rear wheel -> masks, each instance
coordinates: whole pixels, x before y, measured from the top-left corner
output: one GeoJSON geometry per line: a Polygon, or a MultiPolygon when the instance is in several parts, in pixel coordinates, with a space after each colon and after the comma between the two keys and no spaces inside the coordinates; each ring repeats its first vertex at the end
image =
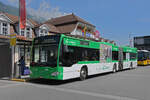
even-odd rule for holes
{"type": "Polygon", "coordinates": [[[113,66],[113,73],[117,72],[117,65],[115,63],[113,66]]]}
{"type": "Polygon", "coordinates": [[[131,61],[130,68],[131,69],[133,69],[133,63],[131,61]]]}
{"type": "Polygon", "coordinates": [[[80,74],[80,80],[82,81],[86,79],[87,77],[87,71],[85,67],[81,69],[80,74]]]}

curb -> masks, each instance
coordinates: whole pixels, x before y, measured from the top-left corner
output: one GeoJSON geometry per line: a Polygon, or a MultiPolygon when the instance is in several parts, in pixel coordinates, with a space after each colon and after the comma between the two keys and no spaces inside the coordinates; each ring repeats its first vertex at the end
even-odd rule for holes
{"type": "Polygon", "coordinates": [[[14,78],[10,80],[13,81],[22,82],[26,82],[28,80],[24,79],[18,79],[14,78]]]}

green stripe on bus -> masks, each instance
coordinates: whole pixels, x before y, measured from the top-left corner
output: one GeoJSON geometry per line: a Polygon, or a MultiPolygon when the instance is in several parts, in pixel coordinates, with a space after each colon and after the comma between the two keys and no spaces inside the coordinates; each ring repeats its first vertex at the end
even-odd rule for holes
{"type": "Polygon", "coordinates": [[[100,63],[100,61],[80,61],[76,64],[89,64],[100,63]]]}
{"type": "Polygon", "coordinates": [[[112,62],[115,62],[113,63],[118,62],[120,62],[116,60],[112,60],[112,62]]]}

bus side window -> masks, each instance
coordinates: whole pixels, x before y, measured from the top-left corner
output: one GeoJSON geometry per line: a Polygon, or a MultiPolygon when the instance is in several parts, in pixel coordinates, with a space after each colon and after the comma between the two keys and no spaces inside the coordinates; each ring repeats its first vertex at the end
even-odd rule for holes
{"type": "Polygon", "coordinates": [[[60,66],[64,66],[69,67],[75,63],[77,63],[77,53],[76,55],[77,50],[76,49],[78,48],[71,46],[65,46],[67,45],[63,46],[61,52],[62,50],[60,58],[60,66]]]}
{"type": "Polygon", "coordinates": [[[85,48],[80,49],[82,50],[82,61],[88,61],[89,58],[88,57],[87,51],[89,51],[85,48]]]}
{"type": "Polygon", "coordinates": [[[123,60],[126,60],[126,52],[123,52],[123,60]]]}
{"type": "Polygon", "coordinates": [[[135,53],[130,53],[130,60],[135,60],[137,56],[137,54],[135,53]]]}
{"type": "Polygon", "coordinates": [[[60,66],[67,66],[65,67],[69,66],[68,67],[74,64],[79,62],[80,61],[99,61],[100,52],[99,49],[84,48],[82,47],[68,46],[62,46],[61,52],[60,55],[60,66]]]}
{"type": "Polygon", "coordinates": [[[99,61],[99,49],[94,49],[88,48],[84,48],[83,51],[82,55],[83,59],[83,61],[99,61]]]}
{"type": "Polygon", "coordinates": [[[118,60],[118,51],[112,51],[112,60],[118,60]]]}

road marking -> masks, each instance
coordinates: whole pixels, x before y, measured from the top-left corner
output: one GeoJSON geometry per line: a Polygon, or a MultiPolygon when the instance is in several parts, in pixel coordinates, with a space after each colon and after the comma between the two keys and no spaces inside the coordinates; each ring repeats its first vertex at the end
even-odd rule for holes
{"type": "Polygon", "coordinates": [[[52,89],[57,91],[66,92],[79,94],[91,96],[96,97],[104,98],[118,100],[139,100],[137,99],[126,97],[118,96],[105,94],[90,92],[89,92],[77,90],[72,89],[60,88],[50,86],[40,85],[33,84],[27,83],[28,85],[35,86],[41,88],[52,89]]]}

